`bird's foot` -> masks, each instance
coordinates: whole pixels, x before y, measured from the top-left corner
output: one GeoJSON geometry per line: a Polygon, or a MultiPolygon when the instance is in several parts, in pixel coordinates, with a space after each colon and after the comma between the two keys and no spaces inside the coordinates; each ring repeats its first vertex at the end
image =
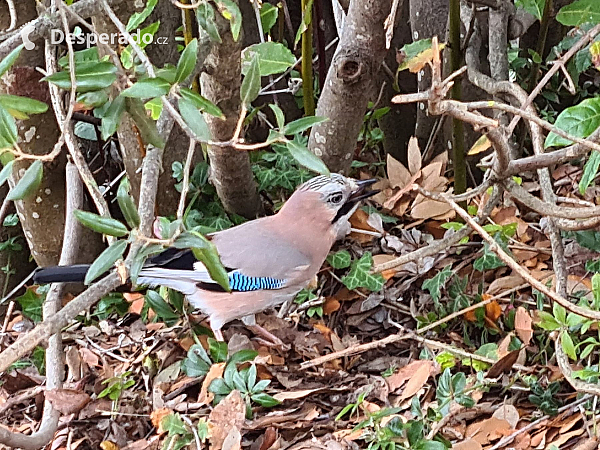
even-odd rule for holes
{"type": "Polygon", "coordinates": [[[271,348],[275,348],[282,351],[289,351],[292,346],[285,344],[277,337],[264,328],[258,325],[252,325],[247,327],[257,336],[259,342],[264,345],[271,348]]]}

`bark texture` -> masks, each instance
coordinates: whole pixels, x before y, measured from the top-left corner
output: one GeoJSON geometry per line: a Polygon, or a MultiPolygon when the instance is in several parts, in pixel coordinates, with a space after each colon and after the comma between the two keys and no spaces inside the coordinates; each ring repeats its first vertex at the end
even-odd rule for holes
{"type": "MultiPolygon", "coordinates": [[[[242,37],[235,43],[229,30],[221,34],[222,43],[214,46],[205,61],[205,71],[201,75],[201,85],[202,95],[219,106],[226,118],[222,120],[209,115],[205,115],[213,141],[226,141],[232,138],[235,131],[241,109],[240,89],[241,81],[241,55],[242,37]]],[[[260,201],[252,171],[248,153],[231,147],[215,147],[209,146],[208,151],[211,168],[211,179],[216,188],[219,198],[228,212],[238,214],[247,218],[255,218],[260,209],[260,201]]]]}
{"type": "Polygon", "coordinates": [[[326,117],[330,120],[313,127],[309,140],[309,149],[322,159],[332,171],[345,173],[349,171],[356,143],[368,101],[373,95],[377,81],[377,75],[386,52],[385,47],[385,36],[383,24],[391,9],[391,0],[351,0],[342,37],[329,69],[323,90],[317,108],[316,115],[326,117]]]}

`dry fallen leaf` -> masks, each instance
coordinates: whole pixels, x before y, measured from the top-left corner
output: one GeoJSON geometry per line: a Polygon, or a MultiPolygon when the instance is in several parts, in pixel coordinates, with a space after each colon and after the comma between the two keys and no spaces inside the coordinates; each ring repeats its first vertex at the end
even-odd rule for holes
{"type": "Polygon", "coordinates": [[[245,411],[246,407],[239,391],[234,390],[211,411],[208,422],[209,430],[209,439],[211,443],[211,449],[217,450],[226,449],[232,450],[237,449],[241,449],[241,430],[245,420],[245,411]]]}
{"type": "Polygon", "coordinates": [[[212,392],[208,392],[208,388],[212,382],[214,380],[222,377],[225,367],[225,363],[216,363],[211,366],[203,382],[198,398],[198,403],[201,405],[206,405],[212,402],[214,398],[214,394],[212,392]]]}
{"type": "Polygon", "coordinates": [[[45,391],[45,397],[52,405],[55,409],[65,415],[66,415],[78,412],[92,399],[87,393],[77,390],[71,389],[53,389],[45,391]]]}
{"type": "Polygon", "coordinates": [[[452,207],[446,203],[433,200],[424,200],[424,201],[415,206],[411,210],[411,216],[416,219],[427,219],[444,214],[450,211],[452,207]]]}
{"type": "Polygon", "coordinates": [[[467,427],[466,436],[475,440],[482,445],[486,445],[490,442],[498,439],[505,435],[509,435],[512,430],[510,424],[505,420],[492,417],[493,418],[486,419],[482,421],[471,424],[467,427]]]}
{"type": "Polygon", "coordinates": [[[407,150],[408,154],[408,168],[411,174],[414,175],[421,169],[422,165],[422,157],[417,138],[414,136],[412,136],[409,141],[407,150]]]}
{"type": "Polygon", "coordinates": [[[466,155],[470,156],[475,155],[485,151],[491,148],[491,143],[487,137],[486,135],[482,135],[473,145],[466,155]]]}
{"type": "Polygon", "coordinates": [[[507,421],[512,428],[515,429],[520,418],[519,412],[514,405],[508,404],[503,404],[494,412],[492,416],[498,419],[502,419],[507,421]]]}
{"type": "MultiPolygon", "coordinates": [[[[397,372],[385,379],[389,387],[391,394],[399,388],[407,381],[414,377],[420,371],[422,371],[420,376],[422,377],[427,373],[427,377],[434,375],[439,371],[439,366],[434,361],[424,360],[416,360],[403,367],[397,372]]],[[[410,387],[414,390],[414,385],[410,387]]]]}
{"type": "Polygon", "coordinates": [[[521,306],[519,306],[516,311],[515,316],[515,320],[514,324],[516,333],[526,347],[530,342],[533,335],[532,323],[532,319],[529,313],[526,309],[521,306]]]}
{"type": "Polygon", "coordinates": [[[458,443],[457,443],[452,446],[452,450],[481,450],[482,448],[481,444],[478,442],[472,439],[467,439],[463,441],[458,443]]]}
{"type": "Polygon", "coordinates": [[[409,183],[412,176],[408,169],[404,165],[394,158],[388,152],[387,159],[387,170],[389,182],[391,187],[396,188],[401,188],[405,186],[409,183]]]}

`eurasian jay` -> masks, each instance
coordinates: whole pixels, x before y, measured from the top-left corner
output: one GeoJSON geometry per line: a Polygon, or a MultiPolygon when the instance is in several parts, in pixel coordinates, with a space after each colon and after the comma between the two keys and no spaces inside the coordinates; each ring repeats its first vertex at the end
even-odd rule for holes
{"type": "MultiPolygon", "coordinates": [[[[148,260],[138,276],[137,284],[151,286],[165,286],[185,294],[189,302],[208,316],[215,338],[223,340],[221,329],[223,325],[235,319],[245,318],[244,322],[252,326],[254,314],[283,303],[291,299],[311,282],[323,264],[334,242],[348,233],[350,228],[348,220],[357,208],[360,201],[378,192],[364,190],[377,180],[360,181],[337,174],[329,176],[317,176],[301,184],[276,215],[253,220],[208,236],[215,245],[224,266],[228,270],[231,292],[227,292],[211,278],[205,266],[195,259],[191,250],[170,248],[148,260]]],[[[40,269],[34,276],[34,282],[41,283],[83,280],[87,268],[80,266],[74,271],[70,271],[72,266],[40,269]]]]}

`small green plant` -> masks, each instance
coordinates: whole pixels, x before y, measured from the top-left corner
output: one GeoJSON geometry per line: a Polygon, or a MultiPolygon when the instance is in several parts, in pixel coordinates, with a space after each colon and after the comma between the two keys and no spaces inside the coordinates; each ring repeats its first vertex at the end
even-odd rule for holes
{"type": "MultiPolygon", "coordinates": [[[[193,442],[195,438],[192,428],[193,425],[189,419],[183,420],[178,413],[171,413],[163,418],[161,422],[161,427],[167,434],[166,438],[164,439],[162,449],[165,450],[177,450],[185,448],[193,442]]],[[[201,443],[205,441],[208,435],[208,426],[205,419],[200,419],[197,425],[197,436],[201,443]]]]}
{"type": "MultiPolygon", "coordinates": [[[[300,305],[310,301],[316,300],[319,297],[311,291],[307,289],[303,289],[295,296],[294,302],[300,305]]],[[[321,317],[323,316],[323,308],[321,304],[317,306],[312,306],[307,309],[306,313],[308,317],[312,317],[316,315],[316,316],[321,317]]]]}
{"type": "Polygon", "coordinates": [[[211,392],[215,394],[214,403],[216,405],[233,390],[239,391],[246,404],[246,416],[252,419],[252,410],[251,406],[252,402],[264,407],[272,407],[281,403],[275,398],[264,392],[267,387],[270,383],[270,380],[257,380],[257,368],[255,364],[251,362],[250,366],[240,369],[237,365],[253,360],[256,356],[258,352],[247,350],[241,350],[233,355],[228,361],[224,373],[223,378],[218,378],[212,381],[208,389],[211,392]]]}
{"type": "Polygon", "coordinates": [[[377,151],[384,139],[384,134],[379,126],[378,121],[387,114],[388,114],[391,108],[386,106],[381,108],[375,109],[375,105],[370,101],[368,107],[368,112],[365,114],[362,127],[359,134],[358,141],[363,143],[363,149],[368,150],[372,149],[377,151]]]}
{"type": "Polygon", "coordinates": [[[536,406],[545,414],[553,416],[558,413],[558,409],[561,405],[560,401],[555,396],[560,389],[560,382],[554,382],[546,387],[542,386],[539,382],[536,381],[530,384],[531,393],[528,398],[530,402],[536,406]]]}
{"type": "Polygon", "coordinates": [[[97,396],[100,398],[108,397],[112,402],[112,412],[117,412],[119,400],[125,390],[135,385],[135,379],[128,377],[132,374],[129,370],[122,374],[103,381],[102,383],[108,386],[97,396]]]}
{"type": "Polygon", "coordinates": [[[445,415],[449,412],[452,402],[455,401],[462,406],[467,407],[472,407],[474,404],[474,399],[467,393],[477,388],[477,385],[466,389],[466,375],[462,372],[458,372],[452,376],[450,369],[448,367],[441,375],[438,381],[438,387],[436,391],[436,397],[438,401],[438,410],[441,415],[445,415]]]}
{"type": "Polygon", "coordinates": [[[362,408],[362,404],[369,393],[371,389],[367,389],[359,394],[355,403],[350,403],[345,406],[338,414],[335,419],[337,421],[343,418],[346,414],[350,413],[349,416],[350,420],[355,414],[357,418],[359,414],[359,408],[363,409],[362,408]]]}

